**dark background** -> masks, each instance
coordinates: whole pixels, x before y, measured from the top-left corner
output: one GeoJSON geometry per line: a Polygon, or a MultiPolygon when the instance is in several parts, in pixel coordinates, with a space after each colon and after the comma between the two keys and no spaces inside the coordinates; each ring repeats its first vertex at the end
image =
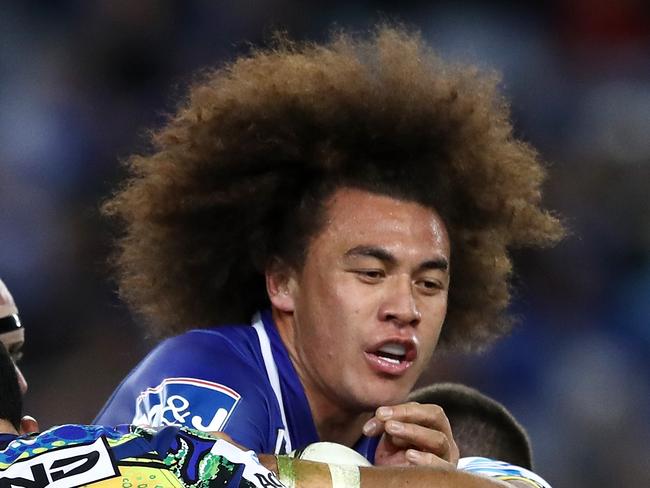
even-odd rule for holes
{"type": "Polygon", "coordinates": [[[504,402],[529,430],[535,448],[537,471],[556,487],[650,486],[647,462],[650,457],[650,311],[650,235],[648,190],[650,179],[650,18],[646,1],[569,0],[532,3],[517,2],[259,1],[0,1],[0,274],[14,294],[29,336],[22,367],[30,383],[26,407],[46,427],[59,422],[89,422],[121,378],[152,345],[116,297],[106,264],[112,232],[97,210],[124,173],[118,161],[145,147],[145,131],[161,122],[198,69],[245,54],[250,44],[264,45],[274,28],[286,29],[296,39],[324,40],[333,26],[362,30],[383,19],[400,20],[419,30],[444,57],[467,61],[503,73],[502,89],[511,99],[517,135],[531,142],[552,165],[546,191],[548,205],[563,214],[573,234],[556,249],[516,254],[518,293],[513,307],[523,321],[514,333],[480,357],[438,356],[426,380],[459,380],[475,386],[504,402]]]}

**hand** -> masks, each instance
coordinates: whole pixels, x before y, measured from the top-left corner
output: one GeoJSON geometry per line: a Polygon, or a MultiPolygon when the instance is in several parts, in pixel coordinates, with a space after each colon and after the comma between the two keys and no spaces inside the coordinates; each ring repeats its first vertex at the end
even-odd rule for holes
{"type": "Polygon", "coordinates": [[[409,466],[422,465],[434,466],[449,469],[455,469],[459,456],[458,448],[453,438],[449,422],[442,408],[433,404],[421,404],[414,402],[387,407],[379,407],[372,418],[364,425],[363,431],[366,436],[374,436],[383,434],[375,453],[375,465],[409,466]]]}

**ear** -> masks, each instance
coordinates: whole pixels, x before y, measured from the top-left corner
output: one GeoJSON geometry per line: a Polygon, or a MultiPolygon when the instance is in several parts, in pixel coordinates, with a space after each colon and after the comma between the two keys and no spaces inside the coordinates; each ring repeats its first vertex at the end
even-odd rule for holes
{"type": "Polygon", "coordinates": [[[288,267],[279,262],[275,262],[267,268],[265,274],[267,293],[273,307],[282,312],[291,313],[295,310],[295,303],[293,293],[295,289],[295,273],[288,267]]]}
{"type": "Polygon", "coordinates": [[[33,417],[29,416],[23,416],[20,423],[20,434],[25,434],[32,433],[40,431],[38,423],[33,417]]]}

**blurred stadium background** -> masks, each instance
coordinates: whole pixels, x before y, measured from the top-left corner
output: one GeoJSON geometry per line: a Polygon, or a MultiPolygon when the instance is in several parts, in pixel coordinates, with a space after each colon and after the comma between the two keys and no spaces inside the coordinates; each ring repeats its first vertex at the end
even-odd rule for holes
{"type": "Polygon", "coordinates": [[[396,19],[419,29],[442,55],[503,72],[502,90],[511,98],[517,133],[534,144],[552,165],[547,190],[548,204],[564,215],[573,235],[554,251],[517,254],[519,290],[514,307],[523,320],[515,332],[480,357],[439,356],[426,380],[457,380],[475,386],[505,403],[529,430],[535,447],[537,470],[555,486],[650,486],[650,310],[650,19],[648,1],[575,0],[539,2],[338,1],[238,0],[136,1],[132,0],[0,1],[0,274],[15,295],[28,336],[23,367],[30,383],[26,408],[46,426],[64,422],[89,422],[120,379],[152,345],[115,295],[106,264],[112,230],[99,216],[98,207],[123,173],[119,160],[144,147],[146,129],[159,123],[197,70],[245,53],[251,43],[264,46],[274,28],[286,29],[294,38],[323,40],[333,25],[361,30],[382,19],[396,19]]]}

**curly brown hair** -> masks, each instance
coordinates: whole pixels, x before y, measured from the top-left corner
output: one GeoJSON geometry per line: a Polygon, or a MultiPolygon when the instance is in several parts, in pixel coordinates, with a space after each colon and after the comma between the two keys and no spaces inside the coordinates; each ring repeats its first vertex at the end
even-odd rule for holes
{"type": "Polygon", "coordinates": [[[248,321],[255,310],[269,306],[262,274],[274,258],[300,267],[310,240],[324,222],[324,203],[338,187],[355,187],[414,201],[436,209],[446,222],[452,243],[453,268],[448,313],[441,339],[444,344],[469,348],[483,345],[507,331],[512,323],[506,311],[510,296],[509,281],[511,266],[509,247],[551,244],[563,235],[562,224],[540,206],[540,186],[546,174],[533,148],[513,137],[507,102],[497,93],[498,77],[470,66],[447,64],[428,48],[419,35],[383,25],[364,39],[338,32],[327,45],[297,44],[281,38],[272,49],[258,50],[202,77],[163,128],[153,133],[151,154],[132,156],[128,161],[130,176],[120,190],[104,205],[104,213],[119,218],[125,226],[116,257],[121,296],[138,312],[145,316],[158,337],[197,327],[248,321]]]}

